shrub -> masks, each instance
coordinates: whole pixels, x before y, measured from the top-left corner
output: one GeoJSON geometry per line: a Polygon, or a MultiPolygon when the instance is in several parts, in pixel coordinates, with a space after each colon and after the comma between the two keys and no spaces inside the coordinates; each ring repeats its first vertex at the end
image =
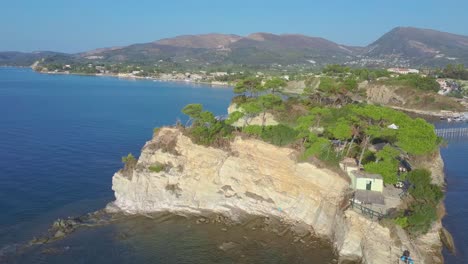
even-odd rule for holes
{"type": "Polygon", "coordinates": [[[242,131],[247,134],[256,136],[260,137],[262,134],[262,127],[259,125],[247,125],[249,126],[245,126],[242,131]]]}
{"type": "Polygon", "coordinates": [[[315,137],[313,142],[307,147],[303,154],[303,158],[306,159],[312,156],[320,156],[321,153],[326,153],[327,151],[330,147],[330,141],[325,138],[319,137],[315,137]]]}
{"type": "Polygon", "coordinates": [[[424,91],[428,91],[437,92],[439,89],[439,85],[436,81],[435,78],[421,76],[417,74],[409,74],[405,75],[401,75],[395,78],[392,78],[386,81],[387,84],[394,85],[400,85],[418,89],[424,91]]]}
{"type": "Polygon", "coordinates": [[[428,232],[431,226],[433,221],[437,220],[437,214],[435,206],[430,204],[417,203],[411,206],[410,209],[411,211],[408,217],[408,225],[407,227],[408,231],[414,235],[424,234],[428,232]]]}
{"type": "Polygon", "coordinates": [[[403,228],[409,227],[408,226],[408,218],[403,216],[402,217],[398,217],[393,220],[395,224],[401,226],[403,228]]]}
{"type": "Polygon", "coordinates": [[[165,170],[166,166],[167,165],[161,164],[157,163],[159,164],[155,164],[149,167],[149,169],[150,171],[158,173],[164,170],[165,170]]]}
{"type": "Polygon", "coordinates": [[[409,190],[409,192],[413,197],[416,200],[422,203],[426,203],[431,204],[435,206],[443,197],[443,193],[440,187],[431,183],[431,172],[425,169],[417,169],[408,173],[407,178],[412,185],[409,190]]]}
{"type": "Polygon", "coordinates": [[[274,126],[268,126],[263,129],[261,136],[263,140],[272,144],[279,146],[284,146],[291,143],[295,141],[298,134],[298,132],[292,128],[288,126],[281,124],[274,126]]]}
{"type": "Polygon", "coordinates": [[[125,164],[123,170],[122,170],[125,176],[130,176],[131,174],[131,172],[135,167],[137,163],[137,161],[135,157],[130,153],[126,156],[122,157],[122,162],[125,164]]]}
{"type": "Polygon", "coordinates": [[[364,165],[365,172],[366,171],[372,173],[380,174],[383,177],[384,183],[389,184],[394,184],[398,181],[397,174],[398,165],[398,161],[394,160],[388,160],[390,161],[383,160],[385,161],[375,162],[371,162],[364,165]]]}
{"type": "Polygon", "coordinates": [[[122,157],[122,163],[128,164],[131,163],[136,163],[136,159],[135,158],[130,152],[127,156],[122,157]]]}
{"type": "Polygon", "coordinates": [[[226,138],[230,138],[232,135],[233,130],[234,130],[232,126],[227,125],[223,122],[218,122],[218,121],[211,124],[204,126],[195,126],[189,129],[188,132],[191,139],[197,144],[208,146],[212,145],[216,141],[218,141],[226,138]]]}
{"type": "MultiPolygon", "coordinates": [[[[427,233],[431,226],[433,221],[437,220],[437,211],[436,209],[438,204],[443,197],[443,193],[440,187],[431,183],[431,174],[428,170],[422,169],[417,169],[407,173],[407,178],[411,185],[409,192],[414,199],[414,201],[410,204],[409,209],[405,214],[407,219],[407,223],[406,228],[411,234],[416,235],[427,233]]],[[[403,220],[396,218],[395,222],[403,220]]]]}

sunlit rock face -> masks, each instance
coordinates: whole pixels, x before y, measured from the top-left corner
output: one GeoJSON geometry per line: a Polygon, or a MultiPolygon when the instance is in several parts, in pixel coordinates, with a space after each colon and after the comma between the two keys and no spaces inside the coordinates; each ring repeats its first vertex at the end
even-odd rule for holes
{"type": "Polygon", "coordinates": [[[418,263],[435,263],[418,252],[422,250],[412,245],[408,238],[374,222],[353,211],[348,210],[344,212],[342,207],[348,192],[348,181],[337,173],[306,162],[297,162],[295,150],[288,148],[281,148],[258,140],[235,138],[228,148],[221,149],[196,145],[177,128],[163,128],[156,133],[153,139],[146,143],[136,165],[119,171],[113,177],[113,188],[116,199],[113,205],[128,213],[147,213],[165,211],[188,213],[202,213],[208,211],[222,214],[236,220],[244,214],[278,217],[286,222],[307,224],[315,235],[327,238],[333,241],[342,261],[363,261],[363,263],[395,263],[404,248],[409,248],[418,259],[418,263]]]}

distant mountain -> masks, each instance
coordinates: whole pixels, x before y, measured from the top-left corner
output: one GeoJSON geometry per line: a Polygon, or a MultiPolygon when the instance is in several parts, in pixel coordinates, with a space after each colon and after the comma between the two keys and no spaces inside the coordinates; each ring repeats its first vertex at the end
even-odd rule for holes
{"type": "Polygon", "coordinates": [[[157,44],[173,46],[178,47],[193,48],[216,49],[221,49],[226,47],[242,38],[243,37],[235,35],[219,34],[213,34],[191,35],[185,35],[179,36],[172,38],[168,38],[156,41],[157,44]]]}
{"type": "Polygon", "coordinates": [[[42,51],[27,53],[23,52],[8,51],[4,52],[0,52],[0,66],[31,66],[34,62],[39,60],[43,58],[54,57],[52,56],[62,55],[63,53],[54,52],[48,51],[42,51]]]}
{"type": "Polygon", "coordinates": [[[428,29],[424,29],[409,27],[398,27],[385,34],[376,41],[368,46],[363,50],[363,54],[369,57],[380,58],[399,58],[408,60],[411,65],[444,65],[448,63],[463,63],[468,64],[468,36],[459,35],[428,29]]]}
{"type": "Polygon", "coordinates": [[[341,45],[323,38],[294,34],[285,34],[279,35],[268,33],[254,33],[244,37],[230,34],[217,34],[185,35],[163,39],[148,43],[136,44],[123,47],[104,48],[76,54],[68,54],[49,52],[30,53],[10,52],[0,52],[0,65],[29,65],[40,59],[45,59],[44,63],[76,62],[117,63],[130,63],[146,65],[152,65],[163,62],[174,63],[188,67],[220,66],[233,65],[268,66],[277,66],[296,65],[308,67],[318,67],[332,63],[346,64],[353,66],[443,66],[449,63],[463,63],[468,65],[468,36],[464,36],[432,30],[407,27],[398,27],[385,34],[373,43],[365,47],[356,47],[341,45]]]}
{"type": "Polygon", "coordinates": [[[344,46],[335,43],[326,39],[295,34],[290,34],[278,35],[266,33],[254,33],[231,44],[230,46],[231,52],[228,58],[235,63],[258,64],[306,64],[310,65],[332,63],[340,63],[346,61],[348,56],[352,56],[352,51],[344,46]]]}
{"type": "MultiPolygon", "coordinates": [[[[187,35],[141,44],[137,44],[115,49],[93,50],[92,57],[107,61],[154,63],[160,60],[189,64],[205,65],[230,64],[264,65],[279,64],[305,64],[309,65],[331,63],[340,63],[346,61],[346,56],[352,56],[353,51],[345,46],[340,45],[322,38],[288,34],[284,35],[278,35],[267,33],[257,33],[244,37],[233,35],[219,34],[187,35]]],[[[81,55],[89,58],[90,52],[81,55]]]]}

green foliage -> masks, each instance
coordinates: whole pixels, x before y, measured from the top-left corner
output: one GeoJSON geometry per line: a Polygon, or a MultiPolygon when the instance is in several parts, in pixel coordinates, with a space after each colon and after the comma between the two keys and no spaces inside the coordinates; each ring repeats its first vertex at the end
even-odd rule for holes
{"type": "Polygon", "coordinates": [[[310,113],[315,116],[315,122],[314,126],[320,126],[320,124],[321,120],[326,119],[332,116],[332,114],[333,110],[329,108],[323,107],[316,107],[312,109],[311,109],[310,113]]]}
{"type": "Polygon", "coordinates": [[[243,132],[247,134],[256,136],[261,137],[263,130],[262,126],[258,125],[247,125],[249,126],[245,126],[242,131],[243,132]]]}
{"type": "Polygon", "coordinates": [[[248,102],[241,105],[242,109],[243,109],[245,114],[252,116],[256,115],[262,112],[262,108],[258,101],[248,101],[248,102]]]}
{"type": "Polygon", "coordinates": [[[349,122],[344,118],[339,118],[336,123],[328,127],[327,129],[335,139],[345,140],[351,138],[352,134],[351,126],[349,122]]]}
{"type": "Polygon", "coordinates": [[[327,94],[332,94],[336,92],[338,88],[338,85],[334,79],[329,77],[323,77],[320,79],[320,83],[318,89],[318,90],[327,94]]]}
{"type": "Polygon", "coordinates": [[[401,75],[397,77],[393,78],[391,78],[385,81],[386,84],[400,86],[405,86],[425,91],[437,92],[439,89],[439,85],[433,77],[425,77],[418,74],[408,74],[404,75],[401,75]]]}
{"type": "Polygon", "coordinates": [[[256,136],[261,138],[266,142],[279,146],[284,146],[291,143],[295,141],[298,134],[298,132],[292,128],[282,124],[272,126],[267,126],[263,127],[258,125],[251,125],[244,127],[242,131],[247,134],[256,136]]]}
{"type": "Polygon", "coordinates": [[[398,182],[397,173],[399,161],[396,159],[401,153],[396,149],[388,145],[387,145],[375,155],[377,159],[375,162],[370,162],[364,165],[364,168],[367,172],[380,174],[383,178],[385,184],[394,184],[398,182]]]}
{"type": "Polygon", "coordinates": [[[193,120],[193,124],[188,130],[189,135],[194,142],[198,144],[205,145],[212,145],[215,141],[225,139],[231,137],[233,129],[233,127],[225,123],[225,121],[218,121],[211,112],[207,111],[203,111],[202,105],[198,104],[190,104],[183,108],[182,112],[190,116],[193,120]]]}
{"type": "Polygon", "coordinates": [[[201,104],[188,104],[182,109],[182,113],[183,113],[189,116],[190,118],[195,119],[199,118],[203,108],[201,104]]]}
{"type": "Polygon", "coordinates": [[[280,110],[284,109],[284,105],[280,96],[269,93],[255,98],[249,98],[243,103],[239,105],[241,108],[243,113],[248,116],[251,117],[257,116],[258,114],[263,113],[263,117],[265,117],[266,112],[270,110],[280,110]]]}
{"type": "Polygon", "coordinates": [[[385,184],[395,184],[398,180],[397,176],[398,162],[395,160],[385,160],[383,161],[375,162],[371,162],[364,165],[364,167],[365,171],[382,175],[385,184]]]}
{"type": "Polygon", "coordinates": [[[278,95],[270,94],[266,94],[259,97],[258,96],[257,102],[262,110],[265,111],[265,110],[280,109],[283,107],[282,103],[282,99],[278,95]]]}
{"type": "Polygon", "coordinates": [[[343,66],[336,64],[330,64],[332,65],[327,65],[323,70],[324,73],[327,74],[333,75],[338,74],[342,74],[350,72],[350,68],[345,66],[343,66]]]}
{"type": "Polygon", "coordinates": [[[310,138],[310,142],[309,147],[305,150],[304,154],[304,158],[307,158],[311,156],[317,156],[321,153],[323,153],[327,151],[330,147],[330,141],[325,138],[321,137],[311,136],[310,138]]]}
{"type": "Polygon", "coordinates": [[[247,93],[251,96],[255,95],[264,90],[264,89],[259,78],[252,77],[248,77],[250,78],[243,79],[238,82],[234,88],[234,93],[241,94],[247,93]]]}
{"type": "Polygon", "coordinates": [[[443,193],[440,187],[431,183],[431,174],[428,170],[422,169],[417,169],[407,173],[407,179],[411,184],[409,191],[410,194],[415,200],[410,204],[409,209],[406,214],[407,220],[407,230],[414,235],[424,234],[429,230],[432,224],[437,218],[437,213],[436,209],[438,204],[443,198],[443,193]]]}
{"type": "Polygon", "coordinates": [[[278,146],[284,146],[293,142],[294,142],[298,134],[298,132],[292,128],[288,126],[281,124],[274,126],[266,126],[263,131],[261,136],[264,141],[271,143],[278,146]]]}
{"type": "Polygon", "coordinates": [[[376,157],[377,159],[382,160],[393,160],[399,156],[400,155],[400,151],[394,148],[389,145],[385,145],[383,149],[377,152],[376,157]]]}
{"type": "Polygon", "coordinates": [[[463,64],[451,65],[453,64],[449,64],[442,70],[441,75],[441,77],[455,79],[464,80],[468,80],[468,70],[466,69],[465,68],[463,64]]]}
{"type": "Polygon", "coordinates": [[[365,164],[364,165],[369,163],[377,161],[376,160],[376,158],[375,153],[369,150],[365,150],[364,153],[363,157],[362,164],[365,164]]]}
{"type": "Polygon", "coordinates": [[[152,165],[149,168],[150,171],[158,173],[164,170],[165,170],[166,166],[163,164],[158,164],[160,163],[152,165]]]}
{"type": "Polygon", "coordinates": [[[356,91],[358,87],[358,83],[355,79],[349,78],[348,78],[344,80],[341,85],[341,88],[346,91],[356,91]]]}
{"type": "Polygon", "coordinates": [[[409,188],[409,193],[418,201],[435,205],[443,198],[443,192],[439,186],[431,183],[431,172],[427,170],[423,169],[417,169],[408,173],[407,179],[412,185],[410,189],[409,188]]]}
{"type": "Polygon", "coordinates": [[[401,112],[389,108],[373,105],[353,106],[346,106],[345,110],[357,116],[360,120],[355,124],[373,138],[380,138],[394,143],[409,154],[417,155],[421,155],[433,152],[439,144],[440,140],[435,133],[434,126],[419,118],[413,119],[401,112]],[[391,124],[395,124],[399,127],[396,131],[387,127],[391,124]]]}
{"type": "Polygon", "coordinates": [[[122,163],[126,163],[124,164],[131,163],[135,163],[136,161],[135,157],[130,153],[126,156],[122,157],[122,163]]]}
{"type": "Polygon", "coordinates": [[[232,135],[233,127],[227,125],[223,122],[216,122],[207,126],[195,126],[189,129],[190,136],[194,142],[198,144],[203,145],[209,146],[217,140],[226,139],[230,138],[232,135]]]}
{"type": "Polygon", "coordinates": [[[440,142],[440,138],[436,134],[433,125],[420,118],[413,119],[407,118],[403,118],[398,122],[400,127],[397,131],[397,140],[396,145],[398,146],[410,154],[419,155],[430,153],[434,151],[438,146],[440,142]]]}
{"type": "Polygon", "coordinates": [[[231,125],[238,121],[240,119],[244,116],[244,113],[238,111],[234,111],[234,113],[233,111],[225,121],[226,124],[231,125]]]}
{"type": "Polygon", "coordinates": [[[390,76],[390,72],[389,72],[385,69],[371,69],[363,68],[359,68],[357,69],[353,69],[352,71],[353,75],[357,77],[360,81],[373,81],[378,78],[383,77],[388,77],[390,76]]]}
{"type": "Polygon", "coordinates": [[[282,78],[274,77],[274,78],[267,80],[264,85],[264,88],[272,91],[272,93],[278,92],[282,90],[283,88],[287,86],[287,82],[283,79],[282,78]]]}
{"type": "Polygon", "coordinates": [[[437,213],[435,205],[420,203],[415,203],[410,207],[411,213],[408,217],[408,222],[407,229],[411,234],[415,235],[424,234],[428,232],[432,224],[437,218],[437,213]]]}
{"type": "Polygon", "coordinates": [[[408,227],[409,223],[408,225],[408,218],[403,216],[402,217],[398,217],[394,219],[394,223],[402,227],[403,228],[404,228],[408,227]]]}
{"type": "Polygon", "coordinates": [[[319,137],[314,134],[310,134],[308,143],[304,152],[301,158],[305,160],[313,156],[319,159],[329,166],[338,166],[340,160],[343,157],[334,151],[329,140],[323,137],[319,137]]]}

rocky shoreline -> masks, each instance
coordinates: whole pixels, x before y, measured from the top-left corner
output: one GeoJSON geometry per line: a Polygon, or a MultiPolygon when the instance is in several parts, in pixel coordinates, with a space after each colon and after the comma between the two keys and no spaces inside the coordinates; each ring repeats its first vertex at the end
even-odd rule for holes
{"type": "MultiPolygon", "coordinates": [[[[210,233],[210,238],[217,240],[217,250],[224,252],[226,257],[245,258],[246,253],[252,254],[251,248],[252,244],[261,244],[263,248],[282,243],[284,251],[288,248],[300,255],[307,255],[309,259],[316,259],[325,263],[338,263],[338,257],[333,250],[333,246],[328,240],[317,237],[310,232],[309,226],[299,223],[288,223],[278,218],[243,214],[236,220],[208,211],[201,212],[200,214],[184,213],[157,212],[145,214],[126,214],[110,203],[106,208],[101,210],[76,217],[70,217],[63,219],[57,219],[45,233],[26,243],[13,245],[0,249],[0,262],[8,262],[20,256],[38,252],[42,255],[59,255],[75,249],[69,246],[67,239],[76,233],[83,232],[89,232],[110,225],[117,229],[121,226],[133,226],[132,230],[140,225],[142,221],[147,225],[155,226],[173,223],[179,225],[205,229],[210,233]]],[[[131,236],[138,240],[140,235],[132,233],[120,232],[115,233],[116,239],[128,240],[131,236]]],[[[297,258],[302,258],[298,254],[297,258]]]]}
{"type": "MultiPolygon", "coordinates": [[[[131,166],[127,166],[113,176],[113,186],[116,199],[104,209],[78,217],[56,220],[47,232],[23,245],[16,246],[15,252],[25,252],[28,248],[46,245],[65,238],[80,229],[109,225],[136,216],[142,216],[156,220],[175,215],[184,217],[197,224],[221,224],[226,230],[237,225],[250,225],[281,236],[287,233],[293,234],[293,241],[313,245],[318,238],[333,249],[338,263],[395,263],[403,250],[409,249],[417,263],[442,263],[442,240],[447,244],[453,243],[450,236],[443,227],[440,218],[428,233],[415,239],[408,236],[405,231],[397,226],[384,226],[346,207],[348,181],[334,172],[306,163],[300,163],[295,160],[293,150],[274,146],[258,140],[235,138],[228,150],[209,148],[193,144],[178,128],[163,128],[144,146],[139,160],[131,166]],[[166,164],[160,173],[149,170],[150,165],[166,164]]],[[[434,183],[444,184],[443,163],[439,154],[430,168],[434,176],[434,183]]],[[[232,246],[229,241],[220,245],[220,250],[229,250],[232,246]]],[[[443,212],[443,203],[439,208],[443,212]]]]}
{"type": "Polygon", "coordinates": [[[223,150],[195,145],[176,128],[163,128],[144,146],[140,158],[133,167],[128,167],[116,173],[113,178],[113,188],[116,198],[114,205],[124,212],[131,214],[146,214],[154,212],[194,213],[199,214],[205,210],[236,220],[243,214],[277,218],[289,224],[300,223],[308,227],[312,234],[332,242],[341,262],[351,261],[366,263],[394,263],[406,248],[419,263],[444,263],[441,254],[442,245],[440,237],[442,227],[440,219],[428,233],[414,240],[407,235],[405,231],[397,226],[386,227],[352,210],[344,208],[348,190],[348,183],[342,176],[323,168],[318,168],[309,163],[300,163],[295,160],[293,150],[274,146],[257,140],[237,138],[232,142],[228,150],[223,150]],[[148,168],[155,164],[164,164],[164,170],[155,173],[148,168]]]}

